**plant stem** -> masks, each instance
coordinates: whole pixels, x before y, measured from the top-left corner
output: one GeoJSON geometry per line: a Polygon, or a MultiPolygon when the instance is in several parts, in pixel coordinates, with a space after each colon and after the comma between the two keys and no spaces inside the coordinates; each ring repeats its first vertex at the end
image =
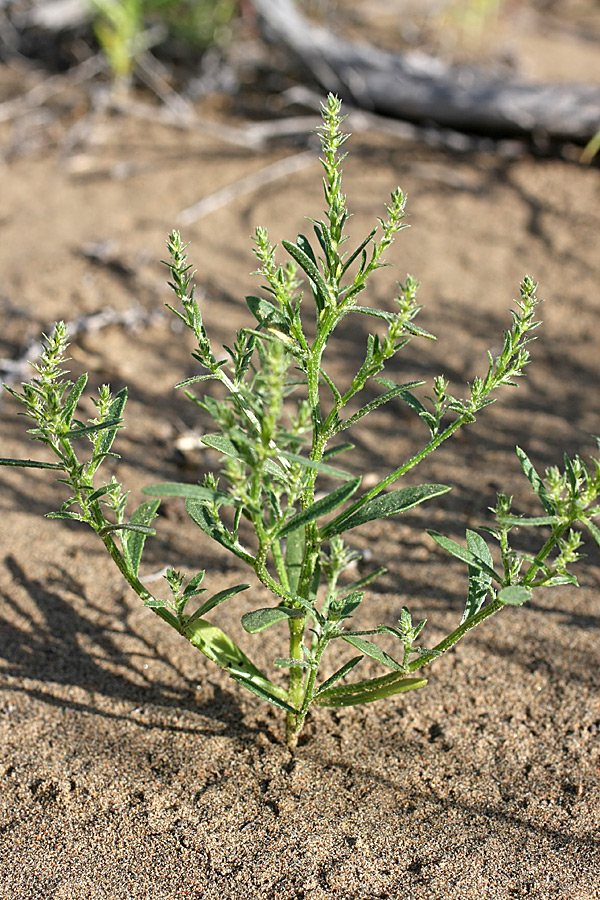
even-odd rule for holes
{"type": "MultiPolygon", "coordinates": [[[[119,570],[132,588],[144,602],[155,599],[128,567],[126,562],[114,542],[110,535],[102,535],[101,538],[105,546],[119,570]]],[[[175,616],[167,609],[163,607],[151,607],[152,611],[182,634],[178,621],[175,616]]]]}
{"type": "MultiPolygon", "coordinates": [[[[467,619],[458,627],[432,649],[440,653],[444,653],[457,643],[466,633],[497,612],[505,605],[500,600],[496,599],[491,601],[488,605],[467,619]]],[[[432,656],[431,658],[421,657],[408,664],[408,671],[413,672],[426,665],[436,658],[432,656]]]]}
{"type": "MultiPolygon", "coordinates": [[[[302,667],[293,665],[290,669],[288,696],[288,701],[295,709],[300,711],[303,705],[303,695],[304,673],[302,667]]],[[[290,640],[289,645],[291,659],[303,660],[302,648],[306,617],[301,618],[289,619],[290,640]]],[[[300,717],[300,713],[287,713],[286,726],[286,744],[291,750],[296,747],[299,732],[302,726],[304,716],[300,717]]]]}

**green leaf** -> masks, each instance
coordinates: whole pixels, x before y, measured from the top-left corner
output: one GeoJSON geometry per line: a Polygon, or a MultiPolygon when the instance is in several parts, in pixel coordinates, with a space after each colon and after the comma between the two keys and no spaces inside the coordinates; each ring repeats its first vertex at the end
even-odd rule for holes
{"type": "MultiPolygon", "coordinates": [[[[191,615],[187,621],[188,626],[193,623],[196,619],[204,617],[207,613],[226,600],[240,592],[249,588],[250,584],[242,584],[229,588],[225,589],[217,593],[207,600],[191,615]]],[[[186,594],[186,590],[183,595],[188,597],[192,594],[186,594]]],[[[191,587],[188,584],[188,589],[191,587]]]]}
{"type": "Polygon", "coordinates": [[[343,484],[323,498],[317,501],[303,511],[298,513],[286,522],[279,532],[277,536],[281,538],[290,532],[318,518],[331,512],[337,508],[354,494],[361,482],[361,477],[359,476],[343,484]]]}
{"type": "Polygon", "coordinates": [[[334,687],[318,695],[315,699],[317,705],[329,707],[342,707],[372,702],[411,690],[421,688],[427,684],[427,679],[419,678],[406,678],[395,675],[391,675],[364,681],[351,685],[334,687]]]}
{"type": "Polygon", "coordinates": [[[355,448],[354,444],[348,442],[340,445],[329,448],[323,453],[323,460],[331,458],[346,451],[351,450],[355,448]]]}
{"type": "MultiPolygon", "coordinates": [[[[108,418],[119,424],[122,420],[123,414],[127,398],[127,388],[122,388],[115,396],[108,410],[108,418]]],[[[116,426],[107,430],[101,437],[99,442],[96,447],[96,451],[102,454],[108,453],[116,436],[118,428],[116,426]]]]}
{"type": "Polygon", "coordinates": [[[516,452],[521,464],[524,473],[531,485],[535,494],[538,496],[547,513],[551,515],[555,515],[556,511],[555,507],[548,495],[543,482],[527,455],[521,448],[517,446],[516,452]]]}
{"type": "Polygon", "coordinates": [[[0,465],[30,468],[49,469],[64,471],[64,465],[60,464],[42,462],[40,461],[20,459],[0,458],[0,465]]]}
{"type": "MultiPolygon", "coordinates": [[[[143,549],[148,532],[144,533],[131,529],[127,529],[121,536],[122,543],[127,557],[133,571],[136,577],[138,573],[143,549]]],[[[134,512],[130,518],[130,525],[148,526],[151,521],[156,517],[158,509],[160,505],[160,500],[153,500],[141,504],[134,512]]],[[[151,528],[150,533],[156,533],[151,528]]]]}
{"type": "Polygon", "coordinates": [[[359,579],[347,585],[347,588],[353,590],[363,588],[376,579],[387,572],[387,567],[379,567],[379,568],[359,579]]]}
{"type": "Polygon", "coordinates": [[[450,539],[432,530],[428,530],[428,534],[445,550],[464,562],[486,573],[492,578],[501,584],[503,580],[489,565],[485,560],[481,558],[473,552],[450,539]]]}
{"type": "Polygon", "coordinates": [[[431,412],[429,412],[420,400],[409,391],[405,391],[402,395],[402,398],[420,417],[424,419],[432,432],[434,431],[436,424],[435,416],[433,416],[431,412]]]}
{"type": "Polygon", "coordinates": [[[150,597],[144,600],[144,606],[153,609],[161,609],[166,608],[167,604],[166,600],[154,597],[150,597]]]}
{"type": "Polygon", "coordinates": [[[586,518],[582,520],[583,522],[590,532],[597,543],[600,545],[600,530],[590,519],[586,518]]]}
{"type": "Polygon", "coordinates": [[[318,267],[302,248],[286,240],[282,240],[282,244],[287,251],[298,264],[309,278],[319,311],[331,304],[332,300],[330,290],[318,267]]]}
{"type": "Polygon", "coordinates": [[[309,240],[305,235],[299,234],[296,240],[296,244],[310,259],[315,266],[317,266],[317,260],[309,240]]]}
{"type": "Polygon", "coordinates": [[[199,593],[203,593],[205,589],[200,589],[199,586],[202,582],[205,575],[205,570],[202,570],[193,577],[183,591],[183,596],[189,599],[199,593]]]}
{"type": "Polygon", "coordinates": [[[281,310],[265,299],[253,296],[246,296],[246,302],[250,310],[260,325],[273,326],[281,328],[287,328],[288,324],[284,315],[281,310]]]}
{"type": "Polygon", "coordinates": [[[219,666],[227,670],[231,676],[235,678],[249,688],[249,682],[281,699],[285,699],[286,691],[270,682],[268,678],[259,670],[243,652],[226,634],[217,627],[202,619],[197,619],[192,623],[186,623],[184,630],[185,635],[193,645],[219,666]]]}
{"type": "Polygon", "coordinates": [[[377,231],[377,227],[375,227],[343,264],[342,273],[343,276],[354,261],[362,252],[375,235],[377,231]]]}
{"type": "Polygon", "coordinates": [[[376,645],[359,637],[351,635],[346,635],[342,634],[341,638],[352,645],[369,657],[398,672],[404,672],[402,665],[395,660],[376,645]]]}
{"type": "Polygon", "coordinates": [[[290,590],[295,593],[297,590],[303,562],[306,542],[305,529],[301,527],[287,534],[286,545],[285,566],[290,590]]]}
{"type": "MultiPolygon", "coordinates": [[[[385,392],[368,403],[347,419],[341,422],[336,430],[339,431],[350,427],[363,417],[382,405],[388,402],[399,395],[403,395],[410,388],[422,385],[424,382],[420,381],[418,382],[411,382],[404,385],[396,385],[385,392]]],[[[379,381],[379,379],[374,380],[379,381]]]]}
{"type": "Polygon", "coordinates": [[[315,470],[320,473],[345,480],[350,480],[354,478],[351,474],[328,465],[314,461],[302,456],[285,451],[279,450],[278,452],[280,456],[293,463],[299,464],[308,469],[315,470]]]}
{"type": "MultiPolygon", "coordinates": [[[[204,436],[201,442],[207,446],[220,452],[229,457],[239,460],[244,460],[238,449],[230,439],[218,434],[204,436]]],[[[280,478],[284,475],[283,469],[271,460],[266,460],[264,464],[264,471],[280,478]]]]}
{"type": "Polygon", "coordinates": [[[366,503],[353,514],[343,513],[321,530],[321,536],[326,537],[341,533],[370,521],[401,513],[427,500],[445,493],[450,490],[449,486],[432,484],[434,485],[420,485],[401,489],[382,494],[366,503]]]}
{"type": "MultiPolygon", "coordinates": [[[[468,597],[461,621],[461,625],[468,618],[478,612],[483,604],[491,586],[491,576],[485,571],[470,565],[468,570],[469,578],[468,597]]],[[[468,529],[466,533],[468,550],[483,561],[493,570],[493,559],[490,551],[484,539],[474,531],[468,529]]]]}
{"type": "Polygon", "coordinates": [[[88,374],[82,374],[72,388],[64,403],[61,416],[61,420],[63,425],[68,427],[71,423],[79,400],[87,382],[88,374]]]}
{"type": "Polygon", "coordinates": [[[311,668],[311,664],[306,660],[302,660],[287,658],[277,658],[273,660],[274,665],[281,668],[291,668],[295,667],[302,668],[306,669],[311,668]]]}
{"type": "Polygon", "coordinates": [[[235,501],[231,499],[227,493],[195,484],[183,483],[161,483],[141,489],[143,493],[153,496],[172,497],[181,497],[224,505],[235,505],[235,501]]]}
{"type": "Polygon", "coordinates": [[[354,306],[352,311],[357,312],[361,314],[380,319],[392,324],[398,319],[398,313],[386,311],[381,309],[358,306],[354,306]]]}
{"type": "Polygon", "coordinates": [[[79,426],[69,430],[62,435],[61,436],[68,439],[74,439],[85,436],[98,433],[108,429],[114,429],[116,434],[116,427],[122,422],[122,418],[117,418],[111,417],[111,418],[102,423],[92,424],[88,426],[79,426]]]}
{"type": "Polygon", "coordinates": [[[289,618],[302,618],[305,614],[303,610],[293,609],[280,606],[273,608],[263,608],[247,613],[242,616],[241,621],[244,630],[251,634],[259,633],[272,625],[289,618]]]}
{"type": "Polygon", "coordinates": [[[364,591],[358,590],[354,590],[345,596],[338,602],[340,605],[338,615],[339,613],[340,618],[349,618],[361,603],[364,597],[364,591]]]}
{"type": "Polygon", "coordinates": [[[153,536],[156,534],[155,529],[147,526],[128,523],[122,523],[120,524],[109,524],[102,527],[98,530],[98,535],[103,536],[119,531],[133,532],[139,535],[148,536],[153,536]]]}
{"type": "Polygon", "coordinates": [[[498,593],[497,599],[501,601],[503,605],[520,606],[531,599],[532,595],[531,591],[525,587],[520,585],[512,585],[504,588],[498,593]]]}
{"type": "Polygon", "coordinates": [[[52,512],[45,514],[45,517],[51,519],[66,519],[85,522],[86,520],[84,517],[78,514],[64,511],[59,512],[52,512]]]}
{"type": "Polygon", "coordinates": [[[188,498],[186,501],[186,509],[191,519],[210,537],[240,558],[248,561],[249,554],[243,548],[239,543],[230,539],[220,523],[215,521],[209,514],[205,503],[188,498]]]}
{"type": "Polygon", "coordinates": [[[543,586],[552,586],[568,584],[572,584],[579,587],[577,578],[573,575],[569,573],[565,573],[567,574],[553,576],[547,581],[543,582],[543,586]]]}
{"type": "Polygon", "coordinates": [[[363,655],[354,657],[341,667],[331,676],[318,687],[313,696],[317,696],[327,691],[339,680],[353,670],[364,657],[363,655]]]}
{"type": "Polygon", "coordinates": [[[544,516],[536,517],[514,516],[504,516],[498,515],[498,523],[503,526],[530,527],[547,525],[552,526],[557,523],[557,516],[544,516]]]}
{"type": "Polygon", "coordinates": [[[575,492],[577,485],[577,478],[572,462],[566,453],[564,455],[565,472],[566,472],[570,487],[572,492],[575,492]]]}
{"type": "MultiPolygon", "coordinates": [[[[268,689],[262,684],[239,675],[235,674],[231,674],[232,678],[256,696],[263,700],[272,704],[292,714],[297,714],[298,710],[293,707],[272,690],[268,689]]],[[[270,688],[276,687],[269,682],[270,688]]]]}

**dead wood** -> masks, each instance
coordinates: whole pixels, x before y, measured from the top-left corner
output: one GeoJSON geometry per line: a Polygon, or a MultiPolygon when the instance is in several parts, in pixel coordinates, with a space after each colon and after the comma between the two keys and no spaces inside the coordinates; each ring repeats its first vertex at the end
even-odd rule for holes
{"type": "Polygon", "coordinates": [[[258,14],[265,40],[283,45],[296,61],[306,67],[323,88],[364,109],[415,122],[434,122],[442,127],[497,136],[533,135],[558,140],[588,141],[600,126],[600,86],[584,84],[536,84],[479,67],[450,65],[423,53],[391,53],[366,44],[353,43],[338,37],[325,28],[315,26],[299,12],[292,0],[252,0],[258,14]]]}

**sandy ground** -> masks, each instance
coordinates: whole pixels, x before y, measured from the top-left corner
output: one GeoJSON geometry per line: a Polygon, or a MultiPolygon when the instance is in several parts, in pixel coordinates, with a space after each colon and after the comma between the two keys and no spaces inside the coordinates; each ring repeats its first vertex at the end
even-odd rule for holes
{"type": "MultiPolygon", "coordinates": [[[[579,572],[581,587],[547,589],[525,608],[504,611],[431,668],[428,687],[370,707],[314,713],[294,756],[284,747],[281,717],[238,687],[149,612],[124,586],[92,533],[42,517],[61,503],[62,491],[44,472],[0,471],[0,899],[5,900],[174,900],[326,900],[465,900],[469,898],[590,900],[600,897],[600,810],[599,553],[591,546],[579,572]]],[[[385,563],[389,570],[370,593],[359,621],[364,628],[396,620],[403,604],[430,620],[424,636],[431,645],[456,624],[464,601],[466,572],[435,548],[423,529],[431,526],[460,540],[466,528],[487,524],[497,489],[514,494],[517,509],[534,510],[513,449],[519,443],[541,467],[560,463],[563,452],[594,453],[600,418],[598,363],[600,356],[600,169],[549,158],[500,158],[492,152],[455,155],[373,133],[354,136],[344,174],[355,237],[361,236],[397,183],[409,194],[410,223],[391,256],[397,268],[383,270],[372,284],[370,301],[387,305],[396,280],[409,271],[421,281],[422,325],[439,336],[436,345],[413,342],[392,372],[403,380],[446,373],[455,389],[485,369],[485,349],[497,349],[523,274],[539,278],[543,321],[526,379],[421,467],[417,480],[449,483],[454,489],[422,512],[355,532],[354,546],[365,551],[364,572],[385,563]]],[[[209,136],[115,114],[98,120],[88,141],[73,151],[63,142],[74,122],[70,113],[24,154],[5,159],[1,165],[0,356],[16,360],[28,342],[57,318],[71,320],[103,310],[136,311],[136,327],[116,325],[78,337],[72,345],[73,371],[91,370],[91,384],[129,385],[130,397],[116,472],[139,503],[141,486],[158,480],[189,480],[211,460],[201,453],[174,451],[176,437],[203,424],[173,384],[194,372],[187,342],[164,311],[164,240],[181,209],[305,146],[275,142],[260,154],[209,136]],[[89,245],[105,253],[102,263],[89,258],[89,245]]],[[[317,165],[237,199],[186,227],[210,333],[225,343],[250,318],[242,298],[257,289],[250,238],[254,225],[265,224],[274,238],[293,237],[323,207],[317,165]]],[[[167,504],[144,564],[146,574],[170,564],[190,571],[206,567],[211,590],[246,580],[246,572],[197,533],[176,502],[167,504]]],[[[355,471],[381,476],[423,440],[421,425],[398,402],[353,432],[355,471]]],[[[284,651],[275,629],[252,639],[235,622],[267,597],[255,587],[213,614],[262,667],[284,651]]],[[[332,350],[331,372],[349,377],[363,357],[364,323],[352,321],[332,350]]],[[[32,456],[15,404],[1,396],[1,456],[32,456]]],[[[206,117],[240,127],[244,124],[207,104],[206,117]]],[[[14,90],[14,73],[0,73],[6,99],[14,90]]]]}

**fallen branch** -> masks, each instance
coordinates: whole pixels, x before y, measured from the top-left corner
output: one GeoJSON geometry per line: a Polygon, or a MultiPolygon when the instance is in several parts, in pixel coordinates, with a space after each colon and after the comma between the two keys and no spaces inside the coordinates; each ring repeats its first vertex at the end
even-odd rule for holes
{"type": "Polygon", "coordinates": [[[515,135],[539,135],[558,140],[588,141],[600,126],[600,86],[584,84],[534,84],[514,77],[500,76],[480,67],[452,66],[422,53],[391,53],[366,44],[352,43],[338,37],[328,30],[314,25],[299,12],[292,0],[252,0],[266,40],[282,44],[296,59],[308,69],[325,90],[335,92],[360,107],[410,121],[433,122],[444,127],[498,136],[515,135]]]}

